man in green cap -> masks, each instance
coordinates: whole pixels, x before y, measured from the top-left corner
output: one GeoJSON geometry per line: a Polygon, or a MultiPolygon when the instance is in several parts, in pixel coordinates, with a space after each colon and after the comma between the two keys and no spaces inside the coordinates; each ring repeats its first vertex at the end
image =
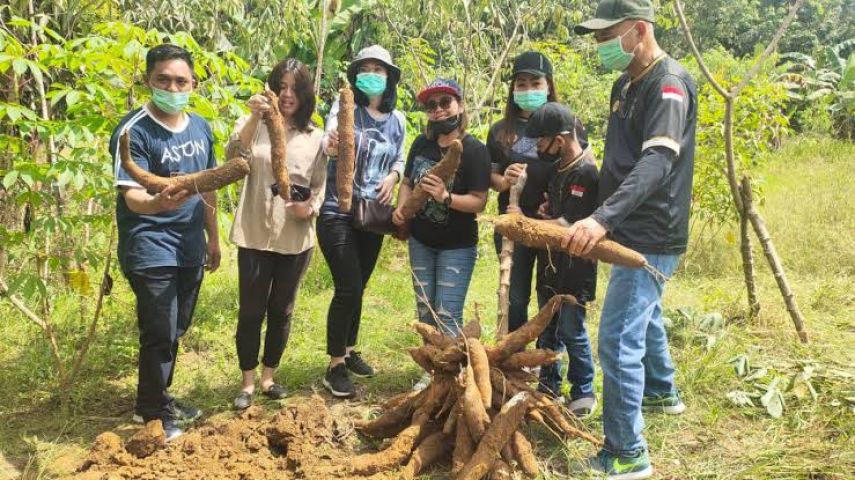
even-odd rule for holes
{"type": "Polygon", "coordinates": [[[575,27],[576,34],[594,33],[601,62],[607,70],[625,71],[612,88],[609,121],[599,185],[599,206],[592,215],[573,224],[567,231],[563,243],[575,255],[588,253],[605,235],[643,254],[650,265],[662,273],[664,278],[656,278],[646,270],[613,266],[601,315],[598,349],[603,373],[603,425],[606,439],[604,447],[590,463],[592,470],[606,473],[609,479],[626,480],[649,478],[653,471],[642,432],[644,424],[641,410],[678,414],[685,410],[674,383],[674,368],[662,319],[661,299],[666,278],[671,276],[687,246],[695,141],[697,95],[695,82],[681,65],[661,50],[654,36],[654,11],[650,0],[602,0],[598,5],[595,18],[575,27]]]}

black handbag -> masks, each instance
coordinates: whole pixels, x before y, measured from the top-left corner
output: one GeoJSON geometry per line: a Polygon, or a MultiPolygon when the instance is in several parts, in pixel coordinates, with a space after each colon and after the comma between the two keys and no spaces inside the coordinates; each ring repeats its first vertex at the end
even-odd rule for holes
{"type": "Polygon", "coordinates": [[[393,205],[385,205],[374,199],[359,199],[355,206],[353,221],[353,225],[356,229],[377,234],[384,235],[395,233],[396,228],[392,221],[392,217],[394,210],[393,205]]]}

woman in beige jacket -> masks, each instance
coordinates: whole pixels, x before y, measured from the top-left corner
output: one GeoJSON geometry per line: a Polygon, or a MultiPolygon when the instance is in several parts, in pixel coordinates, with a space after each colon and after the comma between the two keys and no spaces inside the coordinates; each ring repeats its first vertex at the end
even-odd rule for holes
{"type": "Polygon", "coordinates": [[[233,404],[238,409],[247,408],[252,403],[259,357],[262,323],[266,314],[267,324],[262,360],[261,391],[269,398],[278,399],[288,395],[285,387],[274,381],[274,375],[288,339],[292,313],[299,284],[308,267],[314,245],[314,220],[323,200],[326,176],[326,156],[319,153],[323,131],[310,122],[315,106],[313,82],[305,65],[295,59],[286,59],[275,66],[267,80],[269,88],[278,95],[280,109],[286,125],[287,149],[286,163],[292,185],[292,201],[286,202],[278,196],[270,158],[270,139],[262,117],[271,107],[263,95],[255,95],[247,102],[252,114],[239,120],[229,145],[230,154],[241,152],[250,158],[251,172],[244,183],[230,238],[238,247],[239,287],[239,316],[236,335],[237,352],[243,377],[241,390],[233,404]]]}

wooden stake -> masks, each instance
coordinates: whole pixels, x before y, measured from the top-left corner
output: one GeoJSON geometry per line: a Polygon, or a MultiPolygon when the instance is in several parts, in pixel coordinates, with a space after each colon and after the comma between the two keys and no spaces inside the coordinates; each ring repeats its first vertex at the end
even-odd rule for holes
{"type": "Polygon", "coordinates": [[[752,225],[765,254],[784,300],[801,342],[808,343],[808,334],[804,326],[804,319],[796,302],[794,294],[787,279],[781,262],[764,221],[754,206],[750,179],[746,175],[742,179],[742,192],[746,213],[752,225]]]}
{"type": "MultiPolygon", "coordinates": [[[[508,333],[509,298],[510,276],[513,263],[513,258],[514,242],[504,236],[502,239],[502,247],[500,255],[500,281],[498,293],[498,318],[496,336],[497,340],[501,338],[508,333]]],[[[525,173],[518,178],[516,183],[510,187],[510,193],[509,206],[518,206],[521,193],[525,186],[527,180],[527,176],[525,173]]]]}

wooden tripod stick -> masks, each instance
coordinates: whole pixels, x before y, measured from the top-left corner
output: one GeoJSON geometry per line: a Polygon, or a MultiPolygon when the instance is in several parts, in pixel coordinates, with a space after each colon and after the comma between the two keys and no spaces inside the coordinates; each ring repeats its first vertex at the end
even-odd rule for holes
{"type": "MultiPolygon", "coordinates": [[[[498,293],[498,312],[496,338],[499,339],[508,333],[509,294],[510,282],[510,276],[513,263],[513,258],[514,242],[503,236],[500,257],[500,283],[498,293]]],[[[528,175],[524,173],[518,177],[516,184],[511,185],[510,192],[509,206],[518,206],[521,193],[525,186],[528,175]]]]}

